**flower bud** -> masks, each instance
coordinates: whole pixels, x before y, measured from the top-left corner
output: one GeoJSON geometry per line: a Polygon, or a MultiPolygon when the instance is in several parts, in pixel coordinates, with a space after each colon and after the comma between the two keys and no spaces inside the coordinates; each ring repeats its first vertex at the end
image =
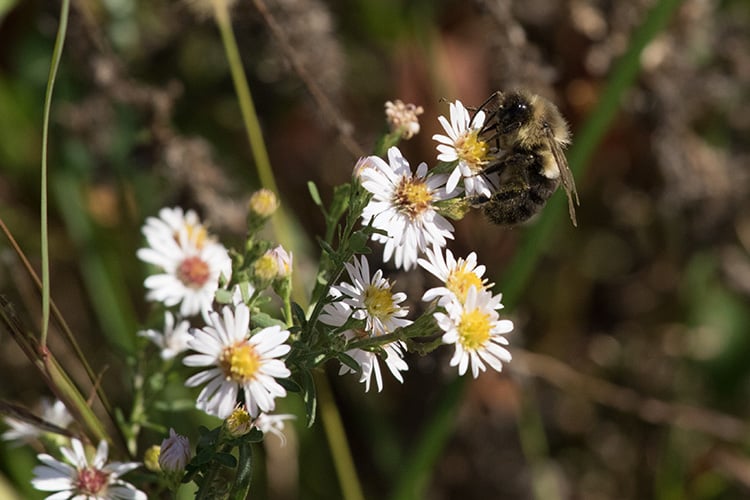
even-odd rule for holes
{"type": "Polygon", "coordinates": [[[188,438],[177,434],[174,429],[170,429],[170,436],[162,441],[158,462],[162,470],[166,473],[182,472],[190,460],[192,455],[188,438]]]}
{"type": "Polygon", "coordinates": [[[144,460],[143,458],[144,465],[147,469],[153,472],[160,472],[161,468],[159,464],[160,450],[160,446],[154,445],[149,447],[144,454],[144,460]]]}
{"type": "Polygon", "coordinates": [[[240,437],[250,432],[253,426],[253,423],[251,418],[244,406],[238,405],[224,421],[224,427],[228,435],[234,438],[240,437]]]}
{"type": "Polygon", "coordinates": [[[251,196],[248,205],[250,211],[259,217],[266,218],[270,217],[279,208],[279,202],[277,197],[274,192],[264,188],[257,191],[251,196]]]}

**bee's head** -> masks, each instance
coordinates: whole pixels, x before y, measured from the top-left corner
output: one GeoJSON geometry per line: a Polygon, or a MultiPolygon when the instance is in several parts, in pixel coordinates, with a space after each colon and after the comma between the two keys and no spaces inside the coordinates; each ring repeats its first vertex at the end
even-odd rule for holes
{"type": "Polygon", "coordinates": [[[520,93],[513,92],[505,95],[497,111],[497,119],[501,133],[505,134],[512,133],[530,122],[533,118],[533,111],[532,106],[528,99],[520,93]]]}

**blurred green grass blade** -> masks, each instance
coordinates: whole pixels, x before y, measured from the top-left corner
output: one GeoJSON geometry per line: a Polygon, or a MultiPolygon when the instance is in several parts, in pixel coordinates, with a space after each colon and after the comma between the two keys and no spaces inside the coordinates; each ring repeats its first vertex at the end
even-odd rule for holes
{"type": "Polygon", "coordinates": [[[48,170],[47,161],[49,133],[49,122],[52,98],[57,72],[61,58],[66,34],[69,11],[69,0],[62,0],[59,24],[54,47],[45,96],[44,107],[42,149],[40,182],[41,196],[41,231],[40,229],[42,272],[42,319],[41,346],[45,347],[48,333],[50,312],[49,258],[48,235],[48,201],[47,194],[48,188],[47,184],[48,170]]]}
{"type": "Polygon", "coordinates": [[[434,416],[427,424],[416,445],[410,449],[414,450],[406,464],[400,468],[401,472],[392,495],[392,500],[405,500],[426,498],[426,489],[436,460],[453,430],[456,413],[468,380],[464,377],[457,377],[444,388],[442,397],[435,409],[434,416]]]}
{"type": "MultiPolygon", "coordinates": [[[[568,155],[570,166],[577,178],[581,179],[588,161],[616,114],[622,97],[635,80],[640,70],[640,58],[643,50],[666,26],[683,0],[660,0],[649,13],[644,23],[633,32],[627,51],[614,67],[598,103],[580,131],[574,138],[574,143],[568,155]]],[[[427,480],[453,429],[451,418],[455,413],[465,382],[453,382],[446,389],[442,400],[438,404],[432,421],[426,424],[425,430],[411,449],[412,453],[405,461],[393,498],[398,499],[420,498],[427,480]],[[462,390],[455,395],[456,386],[462,390]]],[[[511,263],[502,279],[498,280],[502,287],[504,302],[511,309],[517,303],[542,253],[549,245],[552,236],[559,224],[565,197],[557,195],[551,199],[538,221],[527,229],[511,263]]]]}
{"type": "Polygon", "coordinates": [[[131,307],[127,292],[123,285],[126,281],[115,266],[108,266],[102,253],[101,244],[95,240],[95,236],[91,221],[86,212],[80,189],[80,180],[70,174],[60,173],[55,179],[53,187],[57,207],[75,244],[81,251],[79,263],[83,279],[103,334],[111,343],[124,352],[133,353],[135,349],[135,333],[137,326],[134,312],[131,307]]]}

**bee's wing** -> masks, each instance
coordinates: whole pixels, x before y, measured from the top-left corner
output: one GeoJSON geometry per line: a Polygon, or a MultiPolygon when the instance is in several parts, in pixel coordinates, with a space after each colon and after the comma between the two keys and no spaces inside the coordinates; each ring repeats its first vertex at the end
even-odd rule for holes
{"type": "Polygon", "coordinates": [[[554,137],[551,130],[547,129],[547,136],[551,150],[559,170],[561,182],[566,193],[569,211],[569,215],[573,225],[577,227],[577,223],[575,209],[575,205],[580,205],[573,175],[569,167],[566,157],[557,141],[554,137]]]}

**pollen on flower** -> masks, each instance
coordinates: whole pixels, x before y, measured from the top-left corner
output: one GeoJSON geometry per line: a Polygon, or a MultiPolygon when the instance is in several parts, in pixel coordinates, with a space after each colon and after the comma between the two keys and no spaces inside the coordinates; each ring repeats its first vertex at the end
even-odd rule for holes
{"type": "Polygon", "coordinates": [[[188,240],[191,242],[199,249],[203,248],[204,244],[205,244],[208,237],[208,234],[204,226],[200,224],[185,224],[188,240]]]}
{"type": "Polygon", "coordinates": [[[402,213],[406,214],[409,218],[414,219],[420,215],[430,207],[433,199],[433,195],[423,180],[403,177],[393,194],[393,203],[402,213]]]}
{"type": "Polygon", "coordinates": [[[459,341],[466,350],[476,350],[483,346],[490,338],[491,324],[489,315],[479,309],[475,309],[470,311],[466,311],[462,314],[460,323],[458,327],[459,341]]]}
{"type": "Polygon", "coordinates": [[[196,256],[185,258],[179,265],[176,273],[177,277],[185,286],[197,289],[205,285],[210,277],[210,268],[207,262],[196,256]]]}
{"type": "Polygon", "coordinates": [[[245,342],[241,342],[225,348],[219,360],[219,365],[225,375],[226,379],[230,380],[243,384],[254,378],[259,370],[261,363],[260,357],[253,346],[245,342]]]}
{"type": "Polygon", "coordinates": [[[482,280],[475,272],[468,270],[465,262],[451,271],[446,281],[446,288],[455,294],[461,303],[465,302],[468,291],[472,286],[481,291],[484,287],[482,280]]]}
{"type": "Polygon", "coordinates": [[[94,468],[87,467],[79,471],[78,474],[76,486],[76,492],[83,494],[96,496],[105,489],[109,483],[109,474],[101,470],[94,468]]]}
{"type": "Polygon", "coordinates": [[[467,164],[472,170],[477,171],[481,169],[489,162],[488,155],[489,148],[486,142],[478,138],[479,130],[471,130],[466,133],[457,139],[455,143],[455,147],[458,158],[467,164]]]}
{"type": "Polygon", "coordinates": [[[373,286],[369,286],[364,293],[364,304],[369,314],[374,317],[381,318],[386,318],[393,314],[395,310],[395,306],[390,288],[382,288],[373,286]]]}

